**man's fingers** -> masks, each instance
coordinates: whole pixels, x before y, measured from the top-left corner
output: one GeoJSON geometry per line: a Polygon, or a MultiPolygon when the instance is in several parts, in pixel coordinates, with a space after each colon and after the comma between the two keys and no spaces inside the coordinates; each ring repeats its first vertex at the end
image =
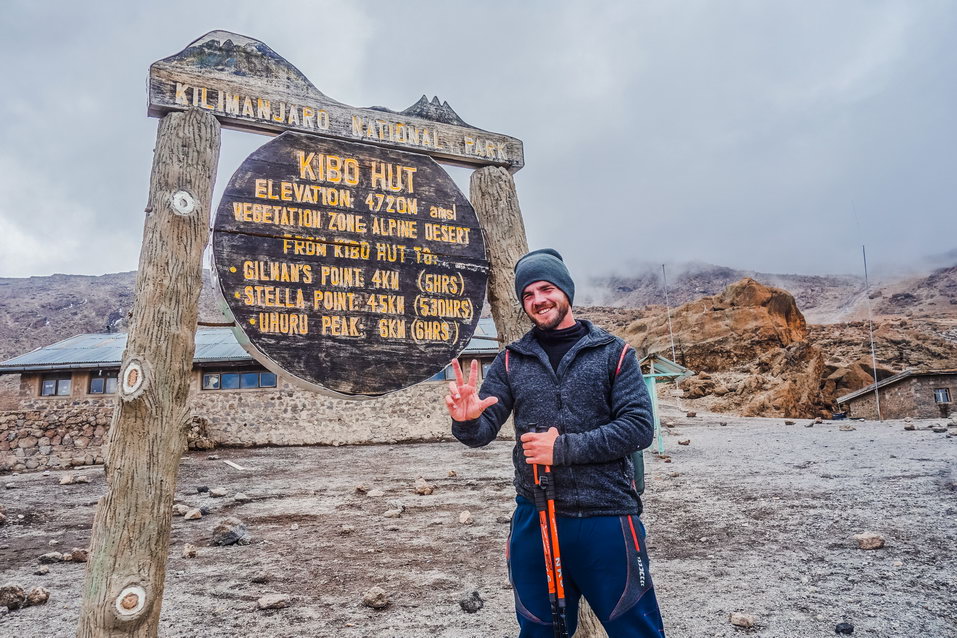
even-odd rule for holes
{"type": "Polygon", "coordinates": [[[476,359],[472,359],[470,366],[470,370],[469,374],[468,383],[469,386],[476,386],[477,380],[478,362],[476,359]]]}
{"type": "Polygon", "coordinates": [[[463,374],[458,359],[452,359],[452,365],[453,369],[456,379],[457,385],[464,385],[463,374]]]}
{"type": "Polygon", "coordinates": [[[459,390],[459,386],[453,382],[449,382],[449,392],[452,399],[457,400],[461,398],[461,395],[459,390]]]}
{"type": "Polygon", "coordinates": [[[478,406],[483,410],[497,403],[498,402],[498,398],[494,396],[490,396],[485,399],[481,400],[478,406]]]}

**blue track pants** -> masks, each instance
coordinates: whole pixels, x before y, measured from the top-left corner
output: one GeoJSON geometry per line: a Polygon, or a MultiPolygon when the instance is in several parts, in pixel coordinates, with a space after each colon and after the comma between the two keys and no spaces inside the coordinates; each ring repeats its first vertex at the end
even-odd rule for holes
{"type": "MultiPolygon", "coordinates": [[[[663,624],[652,584],[647,553],[644,545],[645,531],[637,516],[599,516],[583,518],[557,518],[558,533],[567,608],[567,628],[570,636],[575,633],[580,596],[585,596],[610,638],[664,638],[663,624]]],[[[553,638],[539,515],[533,503],[518,496],[508,543],[509,574],[513,587],[521,638],[553,638]]]]}

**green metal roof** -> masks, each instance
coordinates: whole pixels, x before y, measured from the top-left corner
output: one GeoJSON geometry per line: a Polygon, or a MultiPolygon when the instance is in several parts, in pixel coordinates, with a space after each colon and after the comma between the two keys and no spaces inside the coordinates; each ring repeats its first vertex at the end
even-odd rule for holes
{"type": "MultiPolygon", "coordinates": [[[[0,374],[73,369],[119,368],[127,340],[127,333],[111,333],[107,334],[82,334],[7,360],[0,363],[0,374]]],[[[214,363],[254,361],[236,340],[230,327],[218,328],[200,328],[196,330],[194,363],[214,363]]],[[[465,354],[495,354],[498,350],[497,333],[492,318],[482,318],[465,350],[465,354]]]]}
{"type": "Polygon", "coordinates": [[[694,375],[693,371],[662,356],[658,353],[651,353],[640,360],[639,364],[643,372],[647,364],[650,370],[654,370],[643,376],[652,376],[656,377],[658,382],[663,382],[673,380],[677,380],[685,377],[694,375]]]}

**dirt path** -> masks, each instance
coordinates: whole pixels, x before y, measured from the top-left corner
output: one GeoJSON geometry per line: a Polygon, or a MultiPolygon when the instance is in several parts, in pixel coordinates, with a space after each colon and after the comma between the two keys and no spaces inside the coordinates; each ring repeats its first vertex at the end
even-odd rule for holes
{"type": "MultiPolygon", "coordinates": [[[[649,454],[645,520],[656,585],[671,638],[753,635],[781,637],[833,636],[836,623],[852,622],[856,635],[879,637],[918,636],[957,637],[957,437],[924,429],[904,431],[901,423],[853,423],[854,431],[840,431],[839,423],[783,425],[783,420],[709,417],[681,420],[664,434],[669,463],[649,454]],[[886,536],[885,549],[862,552],[849,537],[866,529],[886,536]],[[735,610],[757,615],[758,627],[747,632],[730,626],[727,615],[735,610]]],[[[509,442],[500,442],[476,451],[453,443],[356,447],[239,449],[216,452],[248,469],[238,470],[198,452],[186,456],[181,469],[177,502],[210,508],[200,521],[175,518],[161,633],[164,637],[346,637],[459,638],[516,635],[503,552],[513,500],[509,442]],[[254,538],[249,546],[208,547],[212,526],[228,514],[245,520],[254,538]],[[361,605],[362,592],[375,585],[385,588],[392,602],[385,610],[373,610],[361,605]],[[290,608],[258,612],[255,601],[266,593],[291,594],[290,608]],[[463,613],[457,601],[473,590],[480,592],[486,606],[475,614],[463,613]],[[437,487],[432,496],[415,495],[412,482],[420,474],[437,487]],[[230,496],[220,499],[196,493],[199,486],[226,487],[230,496]],[[187,541],[200,547],[197,558],[180,557],[187,541]],[[381,497],[355,491],[358,483],[385,493],[381,497]],[[474,524],[458,523],[463,510],[470,510],[474,524]],[[240,491],[252,501],[238,504],[231,497],[240,491]],[[382,515],[404,506],[399,519],[382,515]]],[[[105,487],[101,468],[73,472],[91,476],[91,484],[59,486],[60,473],[0,477],[16,487],[0,491],[10,521],[0,528],[0,581],[49,588],[50,603],[0,616],[0,637],[74,636],[84,565],[53,563],[47,576],[34,575],[39,554],[86,546],[96,499],[105,487]]]]}

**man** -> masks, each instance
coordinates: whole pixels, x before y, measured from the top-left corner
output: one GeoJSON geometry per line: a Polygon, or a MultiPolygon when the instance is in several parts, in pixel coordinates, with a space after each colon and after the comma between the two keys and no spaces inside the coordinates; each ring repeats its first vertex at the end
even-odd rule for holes
{"type": "Polygon", "coordinates": [[[573,315],[574,283],[559,253],[549,248],[528,253],[515,264],[516,294],[535,327],[500,353],[490,368],[480,391],[476,388],[477,365],[473,362],[467,383],[457,361],[452,362],[456,376],[446,400],[455,438],[474,448],[492,442],[509,415],[513,413],[517,441],[513,453],[517,498],[508,545],[509,570],[522,638],[553,636],[542,539],[536,507],[533,464],[549,466],[554,480],[558,535],[566,597],[569,636],[574,633],[580,596],[584,595],[611,638],[665,636],[650,576],[640,516],[642,504],[634,486],[631,453],[650,445],[654,434],[651,407],[636,357],[622,340],[573,315]]]}

